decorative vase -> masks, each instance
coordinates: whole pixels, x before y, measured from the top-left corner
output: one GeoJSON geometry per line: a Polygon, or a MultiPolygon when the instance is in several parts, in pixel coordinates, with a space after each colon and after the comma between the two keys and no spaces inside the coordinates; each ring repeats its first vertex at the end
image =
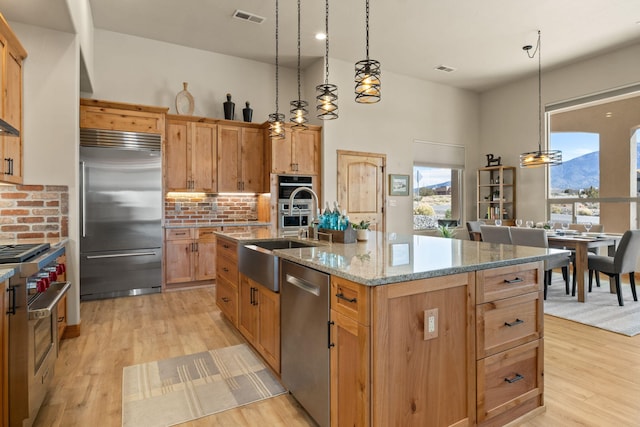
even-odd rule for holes
{"type": "Polygon", "coordinates": [[[356,237],[358,241],[367,241],[368,239],[368,230],[366,229],[357,229],[356,232],[356,237]]]}
{"type": "Polygon", "coordinates": [[[235,108],[235,103],[231,101],[231,94],[227,93],[229,94],[226,94],[227,101],[223,103],[224,113],[225,119],[228,120],[234,120],[235,114],[234,112],[235,108]]]}
{"type": "Polygon", "coordinates": [[[252,120],[252,116],[253,110],[254,109],[250,108],[250,104],[247,100],[246,105],[246,107],[242,110],[243,114],[243,118],[245,122],[251,122],[252,120]]]}

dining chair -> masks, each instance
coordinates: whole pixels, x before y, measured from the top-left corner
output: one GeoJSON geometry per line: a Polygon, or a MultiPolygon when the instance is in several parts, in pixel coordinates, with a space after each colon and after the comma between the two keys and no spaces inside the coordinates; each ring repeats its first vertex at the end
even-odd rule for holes
{"type": "MultiPolygon", "coordinates": [[[[546,230],[542,229],[532,228],[510,227],[511,240],[513,245],[529,246],[547,248],[549,247],[546,230]]],[[[554,268],[561,268],[563,273],[563,277],[565,281],[565,286],[566,294],[569,295],[569,283],[568,268],[570,260],[568,254],[566,256],[549,259],[544,261],[544,300],[547,296],[547,287],[551,284],[552,272],[554,268]]]]}
{"type": "Polygon", "coordinates": [[[624,305],[620,283],[620,275],[628,272],[633,297],[634,301],[638,301],[634,277],[637,259],[640,254],[640,230],[628,230],[623,235],[613,257],[595,255],[588,258],[589,278],[589,292],[592,288],[592,273],[595,272],[596,274],[603,273],[615,280],[615,284],[618,301],[620,307],[624,305]]]}
{"type": "Polygon", "coordinates": [[[466,225],[469,235],[470,240],[478,241],[482,241],[480,226],[485,224],[485,222],[483,221],[468,221],[467,220],[466,225]]]}
{"type": "Polygon", "coordinates": [[[480,225],[480,229],[482,241],[490,243],[511,244],[511,239],[509,231],[509,227],[505,226],[484,225],[480,225]]]}

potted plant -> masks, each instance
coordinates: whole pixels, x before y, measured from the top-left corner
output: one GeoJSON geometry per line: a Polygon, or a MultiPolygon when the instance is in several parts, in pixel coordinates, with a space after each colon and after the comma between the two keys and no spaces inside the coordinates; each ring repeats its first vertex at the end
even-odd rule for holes
{"type": "Polygon", "coordinates": [[[352,223],[352,228],[356,230],[356,237],[358,241],[364,241],[368,240],[368,231],[370,226],[370,222],[369,221],[361,220],[360,223],[352,223]]]}
{"type": "Polygon", "coordinates": [[[453,230],[447,225],[442,225],[438,227],[438,231],[441,237],[448,238],[453,238],[453,230]]]}

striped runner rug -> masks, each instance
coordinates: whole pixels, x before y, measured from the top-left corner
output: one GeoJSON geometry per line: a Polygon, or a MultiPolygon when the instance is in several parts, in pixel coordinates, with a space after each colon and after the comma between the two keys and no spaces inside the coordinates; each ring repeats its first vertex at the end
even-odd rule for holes
{"type": "MultiPolygon", "coordinates": [[[[616,293],[610,293],[608,280],[603,276],[600,289],[596,286],[594,281],[592,292],[587,295],[587,303],[578,303],[577,298],[565,294],[565,287],[561,274],[554,272],[552,284],[548,289],[547,299],[544,303],[544,312],[547,314],[607,330],[629,336],[634,336],[640,333],[640,301],[634,301],[628,281],[621,284],[622,292],[625,305],[621,307],[618,303],[616,293]]],[[[640,295],[640,289],[637,290],[640,295]]]]}
{"type": "Polygon", "coordinates": [[[123,369],[122,406],[122,427],[150,427],[171,426],[285,393],[286,391],[271,372],[245,343],[219,349],[126,367],[123,369]]]}

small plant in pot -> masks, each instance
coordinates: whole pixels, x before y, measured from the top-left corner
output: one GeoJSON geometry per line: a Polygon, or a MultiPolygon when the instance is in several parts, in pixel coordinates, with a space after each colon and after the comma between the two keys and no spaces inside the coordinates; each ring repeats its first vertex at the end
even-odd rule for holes
{"type": "Polygon", "coordinates": [[[370,225],[369,221],[362,220],[358,223],[352,223],[352,228],[356,230],[356,236],[357,240],[361,241],[365,241],[368,240],[368,233],[370,225]]]}
{"type": "Polygon", "coordinates": [[[453,238],[453,230],[447,225],[442,225],[438,227],[438,232],[441,237],[448,238],[453,238]]]}

